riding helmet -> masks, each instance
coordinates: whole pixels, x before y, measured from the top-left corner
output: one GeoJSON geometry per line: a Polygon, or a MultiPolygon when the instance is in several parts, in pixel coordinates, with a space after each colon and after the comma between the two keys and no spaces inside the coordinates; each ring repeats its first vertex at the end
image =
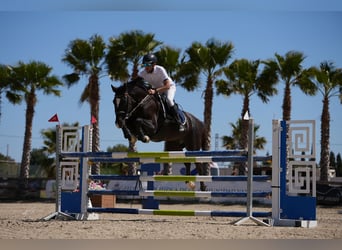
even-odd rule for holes
{"type": "Polygon", "coordinates": [[[142,63],[145,64],[152,64],[157,63],[157,58],[154,54],[150,53],[145,55],[144,55],[142,63]]]}

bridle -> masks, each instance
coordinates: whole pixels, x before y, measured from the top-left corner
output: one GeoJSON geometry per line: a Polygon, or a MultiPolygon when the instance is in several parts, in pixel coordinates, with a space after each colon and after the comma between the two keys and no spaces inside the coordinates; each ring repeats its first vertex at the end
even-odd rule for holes
{"type": "MultiPolygon", "coordinates": [[[[133,116],[134,113],[148,101],[151,97],[151,95],[147,94],[141,101],[137,103],[138,102],[128,93],[127,86],[126,86],[124,94],[125,102],[125,108],[124,106],[123,110],[118,111],[118,112],[120,115],[125,117],[124,119],[126,120],[133,116]],[[129,107],[129,105],[128,98],[129,98],[138,104],[133,107],[132,110],[128,111],[129,107]]],[[[120,106],[120,105],[121,104],[117,105],[120,106]]]]}
{"type": "MultiPolygon", "coordinates": [[[[144,105],[151,96],[152,95],[147,94],[128,114],[126,111],[126,115],[125,119],[129,119],[135,112],[136,110],[144,105]]],[[[134,100],[131,96],[130,97],[134,100]]]]}

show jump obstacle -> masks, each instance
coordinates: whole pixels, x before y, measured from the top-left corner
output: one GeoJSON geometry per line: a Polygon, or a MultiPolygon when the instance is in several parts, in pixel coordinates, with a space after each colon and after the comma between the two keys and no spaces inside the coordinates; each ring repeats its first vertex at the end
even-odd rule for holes
{"type": "Polygon", "coordinates": [[[214,151],[136,152],[113,152],[91,152],[92,138],[91,134],[92,129],[90,125],[79,127],[64,127],[57,125],[56,158],[56,181],[57,185],[56,206],[56,212],[44,218],[45,220],[56,219],[72,219],[83,220],[98,219],[98,213],[118,213],[160,215],[241,217],[234,225],[239,225],[250,219],[258,225],[271,226],[290,226],[313,227],[317,226],[316,213],[316,174],[315,151],[315,121],[311,120],[291,121],[272,120],[272,157],[253,156],[253,152],[254,124],[253,119],[249,119],[248,149],[245,153],[240,150],[214,151]],[[160,163],[208,162],[235,162],[247,162],[249,176],[164,176],[154,175],[155,171],[160,168],[160,163]],[[216,211],[160,210],[157,197],[168,197],[246,197],[246,211],[216,211]],[[176,181],[211,182],[218,181],[223,182],[244,180],[247,185],[247,192],[192,191],[154,190],[154,183],[164,181],[172,182],[176,181]],[[268,176],[253,176],[253,161],[263,161],[272,158],[272,176],[271,180],[272,196],[272,211],[260,212],[252,212],[253,197],[264,197],[270,194],[263,192],[253,192],[253,181],[269,181],[268,176]],[[141,164],[141,175],[133,176],[103,175],[90,175],[90,164],[95,162],[135,162],[141,164]],[[92,207],[88,196],[95,194],[100,195],[108,194],[119,195],[134,195],[142,198],[142,208],[112,208],[92,207]],[[147,182],[147,190],[89,190],[89,180],[121,180],[147,182]]]}

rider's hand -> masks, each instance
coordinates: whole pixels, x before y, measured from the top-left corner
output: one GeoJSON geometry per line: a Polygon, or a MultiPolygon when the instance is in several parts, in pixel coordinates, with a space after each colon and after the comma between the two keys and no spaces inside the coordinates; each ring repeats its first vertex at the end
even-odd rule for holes
{"type": "Polygon", "coordinates": [[[156,93],[156,90],[154,89],[149,89],[148,92],[151,96],[152,95],[156,93]]]}

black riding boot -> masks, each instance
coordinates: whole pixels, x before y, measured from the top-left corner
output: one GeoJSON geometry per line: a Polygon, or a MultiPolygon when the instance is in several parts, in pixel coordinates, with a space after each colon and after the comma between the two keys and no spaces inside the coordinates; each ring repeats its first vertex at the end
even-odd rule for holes
{"type": "Polygon", "coordinates": [[[179,125],[179,131],[181,131],[181,132],[185,130],[184,124],[182,123],[179,113],[178,107],[175,103],[175,105],[171,107],[171,112],[176,121],[179,125]]]}

